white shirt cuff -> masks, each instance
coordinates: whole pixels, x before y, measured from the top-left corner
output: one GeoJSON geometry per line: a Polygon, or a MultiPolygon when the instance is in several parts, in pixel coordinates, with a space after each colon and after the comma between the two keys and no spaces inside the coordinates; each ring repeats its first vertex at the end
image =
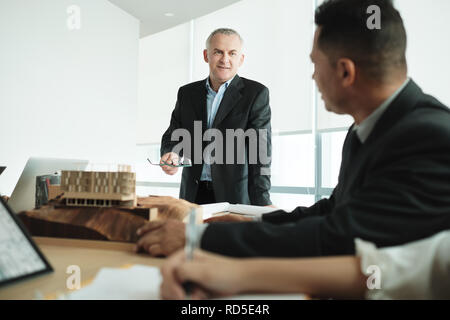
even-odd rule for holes
{"type": "Polygon", "coordinates": [[[367,299],[450,299],[450,253],[450,231],[445,231],[428,238],[399,246],[377,249],[374,244],[359,239],[355,240],[356,253],[361,259],[361,270],[364,275],[368,276],[366,296],[367,299]]]}

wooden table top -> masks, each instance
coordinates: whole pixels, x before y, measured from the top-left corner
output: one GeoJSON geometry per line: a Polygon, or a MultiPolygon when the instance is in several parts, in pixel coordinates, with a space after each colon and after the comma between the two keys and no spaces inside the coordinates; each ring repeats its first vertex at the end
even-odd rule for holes
{"type": "Polygon", "coordinates": [[[57,294],[70,292],[66,286],[66,281],[71,274],[66,273],[68,266],[73,265],[79,266],[81,271],[81,285],[85,284],[94,278],[98,271],[103,267],[122,267],[126,265],[138,264],[159,267],[163,264],[164,259],[151,257],[147,254],[137,253],[133,252],[134,244],[132,243],[85,240],[39,237],[33,237],[37,244],[55,271],[50,273],[19,281],[0,288],[0,299],[32,299],[36,298],[40,295],[45,298],[55,298],[57,294]]]}

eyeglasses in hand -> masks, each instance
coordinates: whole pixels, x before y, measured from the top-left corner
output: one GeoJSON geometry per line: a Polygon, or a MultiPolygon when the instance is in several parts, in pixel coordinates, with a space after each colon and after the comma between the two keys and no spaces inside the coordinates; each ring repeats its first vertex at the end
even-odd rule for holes
{"type": "Polygon", "coordinates": [[[170,164],[165,161],[161,161],[164,163],[157,163],[159,164],[152,163],[147,157],[148,162],[152,165],[157,166],[161,166],[178,167],[192,167],[192,164],[190,160],[188,159],[184,159],[184,161],[176,165],[170,164]]]}

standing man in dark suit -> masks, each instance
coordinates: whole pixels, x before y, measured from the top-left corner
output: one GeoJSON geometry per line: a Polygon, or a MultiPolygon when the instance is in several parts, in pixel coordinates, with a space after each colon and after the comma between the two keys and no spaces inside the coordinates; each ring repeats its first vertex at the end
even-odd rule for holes
{"type": "MultiPolygon", "coordinates": [[[[313,77],[317,84],[327,109],[332,112],[351,115],[355,122],[348,132],[343,148],[342,162],[338,182],[330,198],[321,200],[309,208],[299,207],[290,213],[279,210],[262,216],[262,222],[212,223],[201,226],[193,239],[203,249],[231,256],[258,256],[291,257],[355,254],[354,239],[358,238],[375,243],[379,247],[394,246],[428,237],[442,230],[450,229],[450,110],[436,99],[423,93],[416,83],[407,77],[406,48],[406,34],[401,16],[389,0],[327,0],[316,10],[315,21],[317,25],[311,58],[315,66],[313,77]],[[381,14],[381,29],[369,29],[366,24],[368,7],[377,5],[381,14]]],[[[184,243],[184,233],[172,231],[185,228],[180,222],[169,220],[165,222],[151,223],[141,228],[138,246],[154,254],[170,254],[184,243]]],[[[229,216],[228,221],[242,221],[247,218],[229,216]]]]}
{"type": "MultiPolygon", "coordinates": [[[[210,73],[207,79],[185,85],[179,89],[176,105],[172,115],[169,127],[162,137],[160,163],[178,164],[181,155],[193,161],[193,166],[183,169],[180,191],[180,198],[199,204],[222,202],[249,204],[265,206],[271,204],[269,193],[270,186],[271,126],[271,112],[269,104],[269,91],[263,84],[237,76],[237,71],[244,61],[241,36],[233,29],[217,29],[207,38],[204,59],[209,65],[210,73]],[[207,148],[204,137],[212,128],[223,138],[221,149],[214,152],[207,148]],[[179,141],[171,137],[180,129],[186,130],[190,137],[185,149],[180,152],[173,152],[179,141]],[[239,133],[240,130],[256,134],[256,139],[252,145],[247,138],[243,144],[235,143],[238,138],[228,134],[229,129],[239,133]],[[264,143],[266,154],[264,159],[260,158],[258,143],[264,143]],[[249,161],[249,155],[253,152],[258,153],[256,161],[249,161]],[[212,159],[220,154],[219,159],[212,159]]],[[[178,167],[162,166],[164,172],[170,175],[177,173],[178,167]]],[[[217,137],[205,139],[216,142],[217,137]]]]}

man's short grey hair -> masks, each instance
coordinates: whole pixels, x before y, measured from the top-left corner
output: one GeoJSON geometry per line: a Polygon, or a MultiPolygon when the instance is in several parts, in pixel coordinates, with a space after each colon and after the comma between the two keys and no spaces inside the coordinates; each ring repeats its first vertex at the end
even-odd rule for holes
{"type": "Polygon", "coordinates": [[[210,49],[211,40],[216,34],[220,34],[229,35],[227,36],[235,35],[239,37],[241,44],[242,47],[243,45],[243,40],[239,33],[236,31],[232,29],[228,28],[220,28],[215,30],[208,36],[208,37],[206,41],[206,49],[210,49]]]}

